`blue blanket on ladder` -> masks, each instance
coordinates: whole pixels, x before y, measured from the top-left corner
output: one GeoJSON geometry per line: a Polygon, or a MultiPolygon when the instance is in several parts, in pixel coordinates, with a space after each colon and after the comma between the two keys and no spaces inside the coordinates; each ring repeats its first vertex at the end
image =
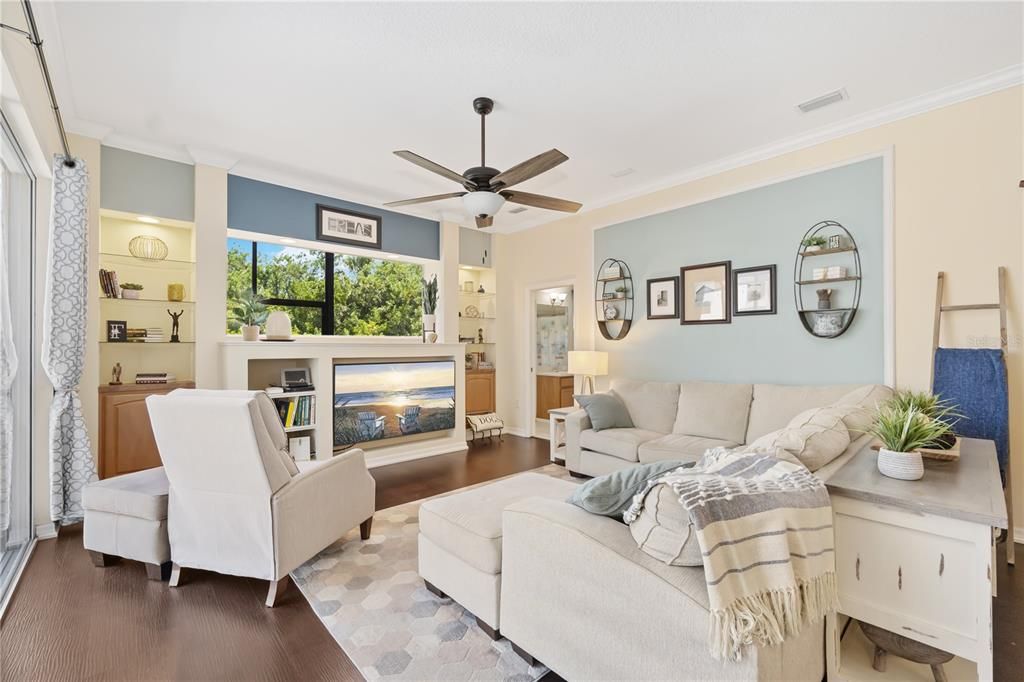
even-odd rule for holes
{"type": "Polygon", "coordinates": [[[1002,351],[998,349],[988,349],[938,348],[935,355],[934,380],[933,393],[952,403],[964,417],[956,426],[955,431],[962,436],[994,440],[997,451],[1000,469],[1004,474],[1009,452],[1008,393],[1007,373],[1002,351]]]}

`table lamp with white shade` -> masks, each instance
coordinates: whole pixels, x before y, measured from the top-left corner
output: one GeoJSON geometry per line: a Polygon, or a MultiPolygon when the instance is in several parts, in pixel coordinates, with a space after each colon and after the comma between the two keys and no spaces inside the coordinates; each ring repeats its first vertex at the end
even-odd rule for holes
{"type": "Polygon", "coordinates": [[[608,375],[608,353],[601,351],[568,351],[568,373],[583,376],[582,394],[594,393],[594,377],[608,375]]]}

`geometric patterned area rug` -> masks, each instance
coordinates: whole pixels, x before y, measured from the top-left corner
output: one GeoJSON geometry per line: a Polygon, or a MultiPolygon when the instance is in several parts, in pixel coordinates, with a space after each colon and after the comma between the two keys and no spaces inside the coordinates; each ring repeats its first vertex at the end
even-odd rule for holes
{"type": "MultiPolygon", "coordinates": [[[[427,590],[417,571],[418,510],[424,499],[375,512],[371,538],[361,542],[357,528],[292,573],[292,578],[332,636],[368,680],[505,680],[526,682],[538,679],[549,671],[543,666],[530,666],[513,651],[508,640],[493,641],[477,626],[474,616],[450,599],[440,599],[427,590]]],[[[564,466],[549,465],[533,470],[560,478],[569,478],[564,466]]],[[[493,482],[489,481],[438,496],[450,495],[493,482]]]]}

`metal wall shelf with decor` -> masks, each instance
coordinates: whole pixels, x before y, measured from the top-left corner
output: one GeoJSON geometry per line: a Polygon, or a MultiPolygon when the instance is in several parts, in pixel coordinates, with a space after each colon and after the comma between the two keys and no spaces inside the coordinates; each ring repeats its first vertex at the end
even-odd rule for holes
{"type": "Polygon", "coordinates": [[[804,328],[812,335],[819,338],[835,338],[843,334],[852,324],[859,306],[862,276],[860,256],[856,242],[849,230],[837,221],[825,220],[815,224],[805,232],[798,248],[794,266],[794,296],[797,313],[804,328]],[[805,294],[807,287],[821,287],[835,284],[844,286],[818,288],[816,301],[805,294]],[[826,261],[822,257],[835,257],[826,261]]]}
{"type": "Polygon", "coordinates": [[[610,340],[621,340],[627,335],[630,329],[634,312],[634,290],[631,272],[625,262],[614,258],[606,258],[598,269],[595,284],[595,314],[599,330],[604,338],[610,340]]]}
{"type": "Polygon", "coordinates": [[[106,477],[161,465],[150,430],[144,399],[149,395],[194,386],[195,348],[195,233],[193,223],[103,209],[100,213],[99,246],[99,272],[91,274],[99,283],[99,327],[97,331],[100,385],[99,459],[101,476],[106,477]],[[146,383],[135,383],[139,374],[151,375],[146,383]]]}

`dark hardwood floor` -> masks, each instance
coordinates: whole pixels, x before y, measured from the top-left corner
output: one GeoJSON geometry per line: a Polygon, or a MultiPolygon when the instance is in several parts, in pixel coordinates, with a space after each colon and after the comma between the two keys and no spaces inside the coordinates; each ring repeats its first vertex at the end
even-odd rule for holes
{"type": "MultiPolygon", "coordinates": [[[[337,645],[297,589],[292,585],[274,610],[263,607],[267,582],[189,570],[183,588],[171,590],[163,583],[148,581],[142,564],[127,560],[107,569],[94,568],[82,546],[81,526],[63,528],[58,539],[38,543],[0,626],[0,680],[190,680],[362,680],[358,670],[337,645]]],[[[466,452],[373,469],[377,485],[378,510],[548,464],[548,441],[505,436],[504,442],[479,442],[466,452]]]]}
{"type": "MultiPolygon", "coordinates": [[[[362,679],[294,586],[287,591],[276,609],[262,606],[268,583],[190,570],[187,584],[177,591],[147,580],[142,564],[126,561],[107,569],[94,568],[81,544],[81,526],[63,529],[59,539],[39,542],[0,627],[0,680],[350,680],[362,679]]],[[[447,455],[375,469],[378,510],[548,464],[548,442],[507,436],[503,443],[479,443],[464,454],[447,455]]],[[[1019,679],[1024,661],[1024,569],[1007,568],[1000,547],[997,571],[1000,597],[994,601],[995,680],[1019,679]]],[[[551,674],[545,682],[559,679],[551,674]]]]}

